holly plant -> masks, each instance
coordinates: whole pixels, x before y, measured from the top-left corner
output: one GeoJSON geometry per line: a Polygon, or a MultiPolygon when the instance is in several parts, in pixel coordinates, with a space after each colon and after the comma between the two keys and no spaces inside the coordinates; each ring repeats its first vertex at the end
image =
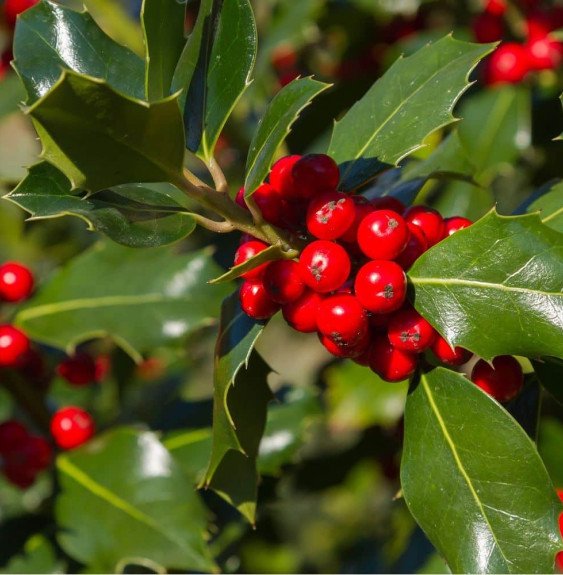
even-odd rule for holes
{"type": "MultiPolygon", "coordinates": [[[[30,429],[15,419],[0,424],[0,450],[5,478],[26,489],[55,457],[57,483],[53,495],[56,547],[67,560],[92,572],[120,572],[131,565],[159,572],[230,570],[221,553],[251,525],[259,525],[264,512],[256,501],[266,475],[282,475],[297,451],[292,432],[306,449],[305,421],[323,402],[311,393],[289,412],[272,379],[267,350],[275,346],[287,365],[312,352],[332,358],[330,382],[353,373],[326,401],[364,391],[366,407],[375,393],[389,398],[377,420],[394,422],[401,442],[400,484],[384,498],[401,502],[453,573],[553,573],[557,554],[563,551],[559,522],[563,507],[536,445],[541,396],[547,392],[562,402],[563,323],[561,181],[551,180],[502,216],[494,206],[474,215],[451,207],[472,190],[489,194],[491,168],[514,160],[523,144],[520,111],[529,105],[529,93],[516,83],[557,67],[561,37],[530,31],[528,43],[497,51],[496,36],[476,44],[449,33],[412,46],[340,114],[326,134],[295,155],[288,151],[305,118],[324,113],[336,88],[298,70],[269,93],[264,78],[271,72],[259,52],[254,10],[249,0],[201,0],[198,7],[175,0],[144,0],[140,17],[145,49],[127,48],[105,33],[87,10],[43,0],[14,17],[13,66],[25,91],[23,109],[41,143],[41,153],[24,178],[4,196],[38,221],[74,216],[101,240],[81,250],[35,289],[29,268],[13,261],[0,266],[0,299],[10,304],[10,319],[0,326],[0,378],[32,425],[30,429]],[[214,327],[212,428],[169,414],[168,424],[139,415],[178,387],[160,387],[158,393],[124,384],[132,373],[159,371],[149,354],[183,341],[194,358],[212,344],[204,334],[214,327]],[[87,346],[102,341],[110,352],[117,393],[138,407],[112,412],[109,394],[97,398],[99,414],[92,418],[81,392],[107,374],[109,358],[86,353],[87,346]],[[226,170],[222,150],[228,126],[240,124],[245,113],[248,138],[244,171],[226,170]],[[75,390],[50,396],[48,378],[41,377],[41,354],[59,354],[55,373],[75,390]],[[208,509],[223,509],[228,503],[236,533],[213,522],[208,509]],[[436,184],[454,192],[450,205],[431,204],[436,184]],[[290,438],[274,431],[287,417],[293,420],[290,438]],[[519,50],[533,56],[513,69],[510,58],[519,50]],[[271,323],[286,331],[280,340],[268,338],[271,323]],[[232,266],[223,272],[221,266],[235,252],[232,266]]],[[[489,23],[477,22],[475,35],[487,36],[491,18],[504,18],[503,2],[488,7],[489,23]]],[[[39,538],[26,552],[55,553],[46,538],[39,538]]],[[[293,68],[292,60],[269,51],[277,66],[293,68]]]]}

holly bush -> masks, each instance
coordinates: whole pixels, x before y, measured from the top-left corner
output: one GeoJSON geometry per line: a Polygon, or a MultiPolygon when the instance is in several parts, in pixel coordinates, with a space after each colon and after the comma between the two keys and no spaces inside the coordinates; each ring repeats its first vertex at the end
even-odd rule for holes
{"type": "Polygon", "coordinates": [[[561,8],[546,2],[405,2],[290,0],[144,0],[139,12],[133,2],[87,0],[82,7],[72,2],[4,0],[0,92],[0,301],[0,462],[0,558],[6,572],[341,572],[550,573],[563,566],[559,488],[563,488],[563,357],[561,132],[561,8]]]}

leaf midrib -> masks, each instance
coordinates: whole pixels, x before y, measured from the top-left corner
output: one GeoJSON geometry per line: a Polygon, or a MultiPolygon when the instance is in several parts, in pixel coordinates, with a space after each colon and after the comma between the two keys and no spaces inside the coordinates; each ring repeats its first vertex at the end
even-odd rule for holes
{"type": "Polygon", "coordinates": [[[455,462],[468,487],[470,492],[478,507],[488,527],[495,544],[507,568],[511,563],[505,555],[497,539],[488,517],[484,509],[484,505],[481,501],[468,473],[463,465],[462,461],[455,444],[448,430],[444,420],[435,401],[431,390],[424,374],[421,374],[421,382],[431,408],[437,420],[444,437],[450,449],[455,462]]]}

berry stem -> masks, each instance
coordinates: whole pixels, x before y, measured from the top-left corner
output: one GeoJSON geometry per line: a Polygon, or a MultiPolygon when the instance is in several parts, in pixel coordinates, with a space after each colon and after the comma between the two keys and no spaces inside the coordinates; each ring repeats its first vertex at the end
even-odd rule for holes
{"type": "Polygon", "coordinates": [[[212,177],[217,191],[221,193],[226,193],[228,190],[228,184],[225,176],[220,166],[213,156],[211,157],[208,164],[208,168],[210,173],[212,177]]]}
{"type": "Polygon", "coordinates": [[[23,382],[7,369],[2,375],[1,383],[4,387],[12,396],[19,406],[21,406],[29,415],[40,429],[45,432],[49,433],[51,417],[41,395],[24,382],[23,382]]]}

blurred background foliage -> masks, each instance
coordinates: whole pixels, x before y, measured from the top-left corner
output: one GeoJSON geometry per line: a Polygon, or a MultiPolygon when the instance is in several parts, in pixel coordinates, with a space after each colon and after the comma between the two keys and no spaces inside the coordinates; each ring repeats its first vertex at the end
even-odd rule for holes
{"type": "MultiPolygon", "coordinates": [[[[447,569],[415,523],[400,496],[398,479],[405,386],[380,382],[374,386],[374,374],[350,362],[334,361],[314,338],[297,333],[274,318],[257,347],[274,371],[268,378],[276,397],[270,408],[266,433],[260,446],[259,467],[263,476],[259,489],[257,528],[251,529],[235,511],[209,491],[200,493],[212,515],[210,548],[224,572],[447,573],[447,569]]],[[[334,120],[356,101],[401,53],[407,54],[452,30],[457,38],[473,39],[471,23],[483,5],[480,1],[354,0],[256,0],[254,4],[260,40],[255,82],[241,100],[220,139],[217,156],[235,193],[242,181],[247,147],[266,104],[282,86],[298,75],[311,75],[334,84],[297,122],[280,155],[319,150],[325,146],[334,120]]],[[[455,134],[469,150],[466,168],[473,181],[432,180],[424,186],[418,197],[447,216],[455,214],[477,219],[496,204],[501,213],[511,213],[535,188],[561,175],[561,151],[552,140],[561,132],[561,71],[544,71],[518,85],[487,88],[479,81],[464,95],[455,112],[467,120],[455,134]]],[[[89,408],[101,428],[116,424],[142,424],[161,433],[167,447],[190,480],[199,482],[209,456],[212,409],[212,352],[218,326],[212,324],[173,347],[156,348],[138,366],[108,339],[84,343],[83,350],[110,359],[106,378],[94,387],[74,388],[55,376],[48,396],[52,405],[71,403],[89,408]]],[[[57,546],[51,517],[56,478],[45,472],[31,488],[23,492],[0,478],[0,564],[6,572],[54,573],[84,569],[57,546]]],[[[19,260],[32,267],[40,283],[99,239],[76,217],[26,222],[24,211],[7,201],[0,201],[0,261],[19,260]]],[[[18,110],[23,94],[16,75],[9,71],[0,82],[0,196],[14,188],[35,160],[40,148],[29,120],[18,110]]],[[[106,33],[138,53],[143,53],[138,0],[82,0],[106,33]]],[[[544,397],[539,435],[539,449],[556,486],[563,489],[563,409],[550,396],[544,397]]],[[[218,237],[201,229],[171,249],[181,254],[212,243],[218,264],[228,266],[239,241],[235,234],[218,237]]],[[[414,170],[448,135],[438,131],[410,161],[414,170]]],[[[0,387],[0,421],[12,415],[26,419],[0,387]]],[[[44,348],[53,366],[63,356],[58,350],[44,348]]],[[[198,2],[188,2],[188,26],[192,25],[198,2]]],[[[7,31],[0,28],[0,47],[5,49],[10,41],[7,31]]],[[[13,310],[6,308],[0,314],[7,320],[13,310]]],[[[556,8],[555,3],[543,2],[542,9],[556,8]]],[[[152,566],[135,566],[132,570],[153,570],[152,566]]],[[[102,276],[91,281],[111,282],[102,276]]],[[[83,2],[62,2],[79,7],[83,2]]]]}

